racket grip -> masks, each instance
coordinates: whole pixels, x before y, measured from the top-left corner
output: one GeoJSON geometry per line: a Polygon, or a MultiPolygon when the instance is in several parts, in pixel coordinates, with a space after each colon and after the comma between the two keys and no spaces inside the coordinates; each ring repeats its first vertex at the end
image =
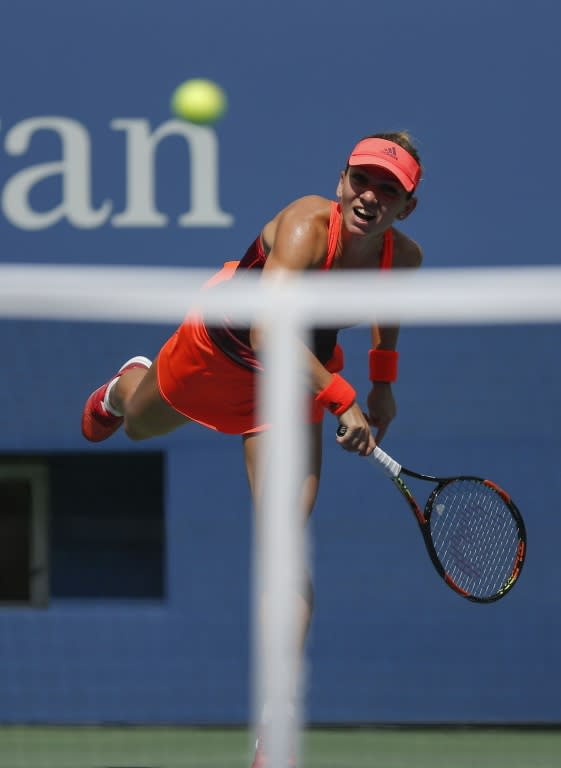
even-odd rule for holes
{"type": "Polygon", "coordinates": [[[378,467],[387,475],[392,478],[398,477],[402,469],[402,466],[390,456],[377,446],[376,445],[373,452],[367,457],[371,462],[378,467]]]}
{"type": "MultiPolygon", "coordinates": [[[[387,475],[392,478],[398,477],[402,469],[402,466],[376,445],[374,451],[367,457],[371,462],[379,468],[387,475]]],[[[344,436],[347,430],[347,428],[343,425],[339,425],[337,432],[337,436],[344,436]]]]}

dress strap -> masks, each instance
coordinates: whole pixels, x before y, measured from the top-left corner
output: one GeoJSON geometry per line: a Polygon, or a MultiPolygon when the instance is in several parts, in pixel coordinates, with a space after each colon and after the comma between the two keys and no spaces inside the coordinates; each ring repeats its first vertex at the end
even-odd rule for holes
{"type": "Polygon", "coordinates": [[[341,213],[339,203],[332,200],[328,231],[327,256],[322,270],[328,270],[331,268],[336,252],[340,231],[341,213]]]}
{"type": "Polygon", "coordinates": [[[394,243],[393,230],[390,228],[384,232],[384,237],[383,248],[380,263],[380,270],[387,270],[392,269],[394,248],[394,243]]]}

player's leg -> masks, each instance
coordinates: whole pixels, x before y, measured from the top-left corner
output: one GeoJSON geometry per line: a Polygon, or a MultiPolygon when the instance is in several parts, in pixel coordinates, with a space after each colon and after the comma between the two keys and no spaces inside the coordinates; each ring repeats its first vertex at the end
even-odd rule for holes
{"type": "MultiPolygon", "coordinates": [[[[322,458],[322,421],[317,422],[309,425],[309,456],[307,472],[304,479],[302,508],[303,512],[303,523],[307,521],[313,510],[319,488],[322,458]]],[[[244,455],[248,479],[257,514],[258,514],[261,491],[257,474],[257,461],[262,458],[266,460],[266,456],[261,456],[266,436],[264,432],[243,435],[244,455]]]]}
{"type": "MultiPolygon", "coordinates": [[[[309,424],[309,459],[302,492],[303,525],[307,521],[313,510],[319,488],[322,457],[322,423],[309,424]]],[[[265,434],[260,432],[243,437],[246,468],[255,510],[256,540],[259,540],[259,529],[261,525],[261,516],[260,512],[261,496],[260,482],[257,473],[257,463],[261,456],[265,434]]],[[[298,622],[300,646],[303,649],[313,610],[314,594],[310,574],[306,572],[303,583],[296,598],[298,602],[298,622]]],[[[264,597],[265,609],[266,612],[266,597],[264,597]]]]}
{"type": "Polygon", "coordinates": [[[82,434],[90,441],[97,442],[107,439],[124,423],[127,434],[132,440],[140,440],[167,433],[189,421],[186,417],[174,410],[160,395],[157,378],[157,363],[152,364],[147,358],[139,356],[130,359],[122,366],[114,377],[93,392],[87,400],[82,416],[82,434]]]}
{"type": "Polygon", "coordinates": [[[157,358],[148,370],[133,369],[125,372],[117,381],[111,393],[111,400],[123,415],[125,432],[129,438],[136,441],[166,434],[191,421],[170,406],[161,396],[158,383],[157,358]]]}

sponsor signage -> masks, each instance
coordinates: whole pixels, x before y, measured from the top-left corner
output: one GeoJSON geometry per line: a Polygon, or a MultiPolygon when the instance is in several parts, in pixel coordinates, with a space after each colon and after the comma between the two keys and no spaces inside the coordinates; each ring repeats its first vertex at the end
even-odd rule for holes
{"type": "Polygon", "coordinates": [[[28,118],[6,129],[0,122],[0,145],[5,155],[25,159],[34,136],[40,132],[48,131],[57,135],[61,145],[60,160],[25,165],[6,180],[1,191],[1,208],[4,218],[16,228],[31,231],[44,230],[63,221],[78,229],[93,229],[105,226],[117,228],[162,228],[174,224],[180,227],[199,227],[220,228],[231,227],[235,221],[233,215],[221,209],[219,199],[218,143],[215,131],[211,127],[194,125],[182,120],[169,120],[155,127],[143,118],[114,118],[109,123],[110,130],[122,133],[126,139],[122,167],[126,193],[124,210],[115,210],[115,203],[110,198],[95,207],[92,201],[92,139],[86,126],[77,120],[62,116],[40,116],[28,118]],[[185,209],[174,222],[156,205],[157,150],[162,141],[171,136],[183,138],[185,145],[185,161],[190,180],[189,199],[185,209]],[[60,199],[47,210],[34,208],[32,192],[37,185],[53,177],[59,177],[61,184],[60,199]]]}

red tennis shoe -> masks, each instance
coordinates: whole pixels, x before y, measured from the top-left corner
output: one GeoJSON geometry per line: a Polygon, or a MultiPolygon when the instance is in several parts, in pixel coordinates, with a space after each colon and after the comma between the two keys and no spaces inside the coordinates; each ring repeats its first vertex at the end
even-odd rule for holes
{"type": "Polygon", "coordinates": [[[104,404],[105,395],[109,384],[127,370],[135,368],[150,368],[151,362],[148,358],[141,356],[136,356],[127,361],[111,379],[92,393],[86,402],[82,416],[82,435],[91,442],[100,442],[110,437],[123,424],[123,417],[114,415],[107,410],[104,404]]]}

